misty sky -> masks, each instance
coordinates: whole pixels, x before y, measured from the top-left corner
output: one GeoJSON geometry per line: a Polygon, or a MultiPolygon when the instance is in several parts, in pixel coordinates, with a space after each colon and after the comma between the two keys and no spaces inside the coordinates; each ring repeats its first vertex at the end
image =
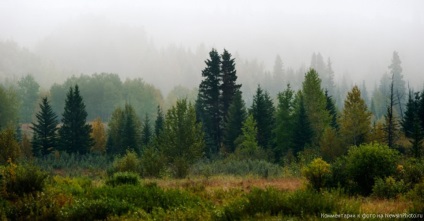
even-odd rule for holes
{"type": "Polygon", "coordinates": [[[237,0],[233,1],[217,0],[212,1],[198,0],[170,1],[161,0],[146,1],[76,0],[71,1],[57,0],[34,1],[10,0],[1,0],[0,5],[0,40],[13,40],[31,50],[39,41],[57,31],[62,25],[81,22],[83,17],[94,17],[104,19],[115,24],[142,28],[157,47],[165,47],[171,43],[194,49],[202,43],[207,47],[225,48],[245,58],[259,60],[266,65],[267,69],[271,69],[276,55],[280,55],[286,67],[297,68],[302,65],[308,66],[313,52],[319,52],[326,58],[331,57],[337,80],[347,72],[355,82],[368,78],[372,86],[388,68],[394,50],[398,51],[402,61],[405,78],[418,86],[424,83],[424,1],[416,0],[345,0],[330,0],[326,1],[306,0],[297,1],[259,0],[237,0]]]}

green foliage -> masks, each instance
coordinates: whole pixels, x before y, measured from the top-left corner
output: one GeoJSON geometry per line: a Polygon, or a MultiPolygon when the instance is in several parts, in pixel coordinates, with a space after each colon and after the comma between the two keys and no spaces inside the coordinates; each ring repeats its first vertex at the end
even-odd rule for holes
{"type": "Polygon", "coordinates": [[[113,167],[115,171],[124,172],[129,172],[140,173],[140,161],[137,155],[134,151],[127,151],[125,155],[119,158],[116,158],[113,164],[113,167]]]}
{"type": "Polygon", "coordinates": [[[259,85],[253,98],[253,102],[251,107],[249,110],[249,114],[251,114],[256,122],[257,126],[257,139],[258,143],[262,148],[267,149],[272,147],[273,137],[273,130],[275,123],[275,109],[272,101],[267,91],[264,91],[259,85]]]}
{"type": "Polygon", "coordinates": [[[159,143],[160,147],[174,171],[175,175],[178,177],[183,177],[187,175],[189,166],[202,157],[205,145],[202,128],[201,124],[197,123],[195,110],[193,106],[184,99],[177,102],[176,106],[172,107],[166,114],[165,125],[164,131],[159,143]]]}
{"type": "Polygon", "coordinates": [[[320,150],[321,154],[324,159],[330,162],[335,160],[338,157],[346,153],[347,151],[346,147],[342,144],[341,137],[340,139],[339,135],[335,129],[331,127],[327,127],[324,131],[323,135],[322,135],[320,143],[319,142],[320,150]]]}
{"type": "Polygon", "coordinates": [[[283,155],[287,154],[290,148],[293,148],[293,136],[294,114],[295,109],[294,102],[294,92],[288,83],[286,90],[278,94],[278,104],[276,114],[276,125],[274,129],[275,139],[275,153],[276,161],[279,162],[283,155]]]}
{"type": "Polygon", "coordinates": [[[156,148],[154,146],[150,146],[146,148],[145,148],[142,155],[140,159],[140,164],[143,178],[144,177],[160,177],[161,173],[165,170],[166,166],[166,159],[162,152],[161,152],[156,148]]]}
{"type": "Polygon", "coordinates": [[[257,138],[257,132],[256,123],[252,115],[249,115],[246,120],[243,124],[242,130],[242,134],[237,140],[238,145],[236,150],[234,155],[240,159],[266,159],[266,155],[264,153],[263,148],[258,145],[257,138]]]}
{"type": "Polygon", "coordinates": [[[406,192],[406,188],[405,184],[403,180],[397,181],[392,177],[390,176],[385,178],[377,178],[374,185],[372,189],[372,195],[379,198],[394,198],[400,195],[401,194],[406,192]]]}
{"type": "Polygon", "coordinates": [[[90,135],[92,130],[91,125],[86,123],[87,113],[85,109],[85,105],[81,96],[78,85],[75,85],[74,90],[71,86],[67,95],[62,121],[63,124],[59,130],[60,141],[60,145],[61,149],[69,153],[75,153],[84,154],[88,153],[92,145],[93,147],[94,142],[90,135]]]}
{"type": "Polygon", "coordinates": [[[32,149],[35,156],[43,156],[47,155],[53,151],[53,150],[57,150],[58,146],[57,127],[58,123],[56,114],[53,111],[47,98],[48,97],[43,97],[41,102],[39,106],[40,106],[40,112],[36,114],[37,122],[32,124],[31,128],[33,131],[32,149]]]}
{"type": "Polygon", "coordinates": [[[112,154],[123,154],[129,150],[139,153],[141,145],[141,123],[135,112],[133,106],[127,103],[124,108],[125,109],[118,108],[114,111],[108,125],[108,135],[109,135],[107,143],[107,153],[112,154]]]}
{"type": "Polygon", "coordinates": [[[146,146],[149,145],[152,139],[153,132],[152,131],[150,123],[150,120],[147,114],[145,116],[145,120],[144,120],[142,129],[141,133],[142,139],[142,145],[146,146]]]}
{"type": "Polygon", "coordinates": [[[157,109],[157,113],[155,123],[155,137],[158,138],[163,130],[164,124],[164,118],[162,110],[160,106],[158,104],[157,109]]]}
{"type": "Polygon", "coordinates": [[[424,132],[420,120],[420,111],[419,113],[420,105],[420,99],[424,100],[422,93],[420,98],[420,93],[416,92],[414,98],[411,90],[409,93],[409,97],[404,116],[401,123],[402,129],[406,137],[409,138],[412,145],[411,151],[411,155],[417,158],[421,158],[422,149],[422,145],[424,138],[424,132]]]}
{"type": "Polygon", "coordinates": [[[25,75],[27,76],[23,77],[17,82],[18,86],[17,92],[19,97],[20,104],[19,121],[23,123],[28,123],[32,121],[32,117],[36,106],[36,102],[38,97],[39,87],[40,87],[38,83],[37,83],[32,75],[25,75]]]}
{"type": "Polygon", "coordinates": [[[221,57],[221,68],[220,79],[222,80],[222,84],[220,86],[221,95],[220,99],[221,107],[221,112],[223,119],[224,126],[227,122],[225,117],[228,116],[228,112],[230,107],[233,102],[234,98],[241,88],[241,84],[236,84],[237,78],[234,59],[228,51],[224,49],[224,51],[221,57]]]}
{"type": "Polygon", "coordinates": [[[18,165],[11,163],[0,171],[1,177],[2,191],[2,195],[6,198],[14,199],[15,198],[30,194],[34,194],[43,190],[45,186],[45,181],[47,177],[47,174],[34,165],[24,164],[26,165],[18,165]]]}
{"type": "Polygon", "coordinates": [[[416,184],[412,190],[408,192],[407,196],[408,196],[409,199],[413,200],[413,207],[411,212],[420,212],[424,211],[424,181],[423,179],[420,183],[416,184]]]}
{"type": "Polygon", "coordinates": [[[376,143],[370,143],[372,144],[367,144],[356,147],[352,147],[349,151],[346,160],[346,171],[349,177],[357,186],[357,192],[366,195],[370,194],[374,185],[375,179],[382,178],[393,175],[396,171],[396,164],[398,160],[399,154],[398,152],[389,148],[388,146],[376,143]]]}
{"type": "Polygon", "coordinates": [[[130,172],[116,172],[118,173],[114,173],[106,182],[106,184],[111,186],[126,185],[137,185],[140,183],[140,179],[138,174],[130,172]]]}
{"type": "Polygon", "coordinates": [[[320,158],[316,158],[316,159],[312,161],[309,165],[303,168],[302,173],[306,178],[313,189],[316,190],[320,191],[325,185],[331,173],[330,166],[330,164],[329,164],[320,158]]]}
{"type": "Polygon", "coordinates": [[[330,126],[334,129],[338,130],[339,128],[338,121],[337,123],[338,115],[337,110],[333,99],[331,95],[329,95],[328,90],[328,89],[325,90],[326,104],[326,110],[329,112],[331,120],[330,126]]]}
{"type": "Polygon", "coordinates": [[[321,87],[321,80],[318,74],[314,69],[310,69],[305,75],[305,78],[303,82],[302,90],[304,107],[313,132],[313,137],[312,142],[317,144],[320,140],[325,128],[330,125],[331,121],[330,115],[326,108],[326,103],[327,103],[325,95],[321,87]]]}
{"type": "Polygon", "coordinates": [[[9,126],[13,126],[16,124],[18,117],[19,109],[19,105],[16,92],[11,88],[7,89],[2,85],[0,85],[0,129],[4,129],[8,127],[9,126]]]}
{"type": "Polygon", "coordinates": [[[11,162],[15,162],[19,157],[21,154],[21,152],[19,144],[16,140],[15,137],[15,133],[13,129],[9,128],[0,131],[0,165],[5,164],[11,160],[11,162]]]}
{"type": "Polygon", "coordinates": [[[121,215],[125,214],[132,209],[130,205],[124,201],[120,201],[115,199],[103,198],[101,199],[97,199],[93,200],[89,199],[83,199],[77,200],[70,206],[64,209],[61,213],[64,220],[79,220],[83,221],[88,220],[106,220],[109,216],[116,215],[121,215]]]}
{"type": "Polygon", "coordinates": [[[242,95],[240,91],[237,91],[233,98],[231,105],[229,107],[224,126],[224,139],[223,141],[227,151],[231,153],[235,151],[236,147],[235,141],[242,133],[242,129],[243,123],[246,119],[247,115],[245,104],[242,98],[242,95]]]}
{"type": "Polygon", "coordinates": [[[295,111],[294,115],[293,138],[293,153],[295,156],[301,151],[308,145],[313,141],[313,130],[305,108],[304,97],[301,91],[299,91],[296,96],[295,101],[294,100],[296,110],[295,111]]]}

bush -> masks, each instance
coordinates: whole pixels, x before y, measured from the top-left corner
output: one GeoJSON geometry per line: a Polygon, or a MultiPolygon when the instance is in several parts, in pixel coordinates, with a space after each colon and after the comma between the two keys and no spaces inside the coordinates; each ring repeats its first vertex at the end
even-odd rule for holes
{"type": "Polygon", "coordinates": [[[406,185],[408,185],[412,189],[414,185],[420,183],[422,179],[423,181],[424,175],[424,161],[422,160],[418,160],[414,158],[410,158],[405,161],[403,165],[398,165],[397,168],[397,174],[398,179],[400,179],[404,180],[406,185]]]}
{"type": "Polygon", "coordinates": [[[389,176],[384,179],[382,178],[377,178],[373,187],[372,191],[373,191],[372,195],[379,198],[393,198],[401,194],[406,192],[406,188],[405,183],[402,181],[404,180],[396,181],[393,177],[389,176]]]}
{"type": "Polygon", "coordinates": [[[125,155],[123,157],[119,158],[116,159],[113,164],[113,169],[114,167],[115,171],[124,172],[129,172],[140,173],[140,162],[137,155],[134,151],[127,151],[125,155]]]}
{"type": "Polygon", "coordinates": [[[166,165],[165,164],[165,158],[161,152],[153,147],[149,147],[143,151],[143,155],[141,156],[140,163],[141,168],[143,177],[159,177],[164,170],[166,165]]]}
{"type": "Polygon", "coordinates": [[[2,180],[3,195],[7,198],[16,198],[24,195],[31,194],[42,191],[45,186],[45,181],[47,177],[47,173],[43,172],[37,167],[32,165],[26,164],[22,165],[18,165],[11,163],[2,169],[2,180]]]}
{"type": "Polygon", "coordinates": [[[113,175],[110,179],[106,181],[106,184],[111,186],[126,185],[137,185],[140,183],[139,179],[139,175],[134,173],[128,172],[118,172],[114,174],[113,175]]]}
{"type": "Polygon", "coordinates": [[[4,209],[4,216],[6,216],[5,220],[57,220],[60,212],[60,206],[55,197],[41,193],[39,194],[29,195],[23,196],[17,199],[12,203],[7,206],[2,208],[0,204],[0,210],[4,209]]]}
{"type": "Polygon", "coordinates": [[[408,193],[407,197],[413,201],[413,207],[411,211],[409,212],[418,213],[422,213],[424,210],[424,179],[423,181],[415,185],[413,189],[409,192],[408,193]]]}
{"type": "Polygon", "coordinates": [[[309,182],[310,186],[314,189],[319,191],[320,189],[324,187],[325,183],[329,180],[331,173],[329,164],[320,158],[315,158],[309,165],[304,168],[303,167],[302,173],[306,178],[309,182]]]}
{"type": "Polygon", "coordinates": [[[133,208],[127,203],[123,201],[119,201],[114,199],[103,198],[101,199],[94,199],[96,200],[84,199],[78,200],[73,204],[62,211],[63,216],[62,218],[66,220],[84,220],[82,221],[91,220],[106,220],[109,216],[116,215],[120,216],[126,213],[133,208]]]}
{"type": "Polygon", "coordinates": [[[351,178],[354,183],[357,189],[353,191],[365,195],[371,194],[374,183],[376,178],[382,178],[392,176],[396,171],[397,161],[400,154],[395,150],[391,149],[387,146],[382,144],[374,143],[370,143],[372,144],[367,144],[356,147],[351,147],[346,158],[346,171],[349,178],[351,178]]]}

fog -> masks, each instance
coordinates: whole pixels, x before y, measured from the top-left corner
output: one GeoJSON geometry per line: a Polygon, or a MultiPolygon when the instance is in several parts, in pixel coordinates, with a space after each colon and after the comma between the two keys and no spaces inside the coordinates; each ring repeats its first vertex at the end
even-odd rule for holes
{"type": "MultiPolygon", "coordinates": [[[[326,61],[328,57],[332,60],[336,81],[340,81],[345,75],[355,83],[360,83],[365,79],[369,87],[373,87],[387,70],[393,51],[398,51],[402,62],[404,79],[415,87],[422,87],[424,80],[423,74],[424,66],[424,2],[419,0],[378,0],[372,1],[362,0],[342,1],[338,0],[318,1],[311,0],[291,1],[252,1],[239,0],[233,1],[218,0],[212,1],[195,0],[173,1],[146,1],[76,0],[72,1],[58,0],[33,1],[11,0],[3,0],[0,4],[0,41],[14,41],[20,47],[24,47],[54,68],[41,75],[49,84],[59,81],[72,74],[103,72],[119,73],[122,77],[140,77],[157,86],[166,92],[174,85],[180,84],[190,87],[197,86],[200,81],[200,74],[209,50],[213,47],[221,51],[225,48],[241,60],[255,61],[264,66],[265,70],[271,71],[276,56],[280,54],[285,67],[296,69],[302,66],[309,66],[312,53],[321,53],[326,61]],[[163,59],[172,56],[172,52],[179,58],[163,59]],[[176,74],[171,73],[173,68],[177,68],[176,74]]],[[[0,71],[4,78],[11,74],[22,75],[32,72],[30,68],[19,73],[8,73],[0,71]]]]}

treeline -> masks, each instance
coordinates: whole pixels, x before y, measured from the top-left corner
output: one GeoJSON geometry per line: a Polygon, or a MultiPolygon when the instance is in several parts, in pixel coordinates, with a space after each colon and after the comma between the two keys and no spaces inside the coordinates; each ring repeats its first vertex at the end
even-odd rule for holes
{"type": "Polygon", "coordinates": [[[352,86],[344,100],[343,110],[339,108],[331,94],[335,93],[332,82],[331,62],[321,64],[319,56],[314,57],[318,67],[322,68],[327,77],[325,81],[320,80],[322,76],[312,67],[305,73],[300,89],[294,89],[289,83],[278,95],[275,103],[267,90],[258,85],[251,104],[248,108],[242,96],[242,86],[238,81],[235,59],[226,49],[221,55],[213,49],[205,63],[196,101],[192,103],[186,99],[180,99],[167,110],[163,110],[163,104],[160,91],[138,79],[121,82],[118,76],[113,74],[99,74],[70,78],[62,85],[54,85],[50,90],[50,97],[44,95],[38,107],[36,117],[31,126],[33,136],[14,129],[19,115],[28,117],[32,105],[37,105],[37,91],[39,87],[31,76],[24,77],[18,83],[26,100],[20,108],[16,101],[16,93],[2,86],[0,90],[1,108],[2,144],[2,163],[20,156],[45,156],[54,151],[65,151],[69,153],[82,154],[93,152],[101,154],[122,155],[134,152],[140,157],[146,168],[153,167],[155,172],[144,171],[154,176],[158,175],[160,170],[170,166],[178,177],[185,176],[190,164],[203,156],[213,159],[228,157],[239,159],[259,159],[282,164],[290,163],[306,156],[312,158],[321,156],[328,161],[332,161],[346,154],[350,146],[358,146],[365,143],[378,142],[417,158],[422,157],[422,146],[424,122],[424,93],[410,91],[407,103],[403,106],[404,83],[398,54],[394,51],[392,63],[389,67],[391,76],[386,88],[382,86],[386,111],[380,118],[371,111],[375,106],[374,98],[371,102],[371,110],[358,86],[352,86]],[[57,113],[62,113],[58,118],[57,113]]]}

